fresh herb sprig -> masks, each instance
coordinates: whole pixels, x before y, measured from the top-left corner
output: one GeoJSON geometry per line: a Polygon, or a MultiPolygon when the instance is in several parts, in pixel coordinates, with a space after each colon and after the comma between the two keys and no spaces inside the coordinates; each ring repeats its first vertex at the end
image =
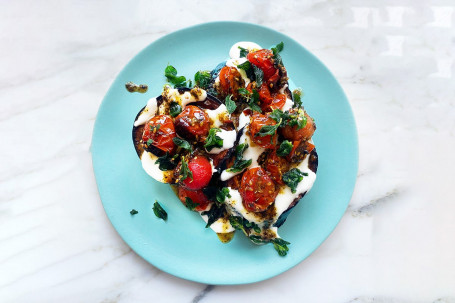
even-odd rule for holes
{"type": "Polygon", "coordinates": [[[298,89],[293,90],[292,94],[293,100],[293,107],[296,108],[302,108],[302,101],[301,99],[302,95],[302,91],[299,87],[298,89]]]}
{"type": "Polygon", "coordinates": [[[236,104],[232,99],[232,95],[227,95],[225,99],[225,104],[227,109],[230,115],[231,114],[236,110],[237,107],[236,104]]]}
{"type": "Polygon", "coordinates": [[[173,140],[174,143],[180,148],[187,151],[192,152],[193,149],[192,148],[189,142],[185,140],[178,137],[174,137],[173,140]]]}
{"type": "Polygon", "coordinates": [[[261,107],[259,105],[259,94],[257,90],[253,89],[251,94],[247,89],[243,88],[239,88],[238,91],[241,96],[245,99],[247,104],[253,111],[258,111],[256,112],[262,113],[261,107]]]}
{"type": "Polygon", "coordinates": [[[287,245],[290,245],[291,243],[280,238],[276,238],[269,240],[265,240],[260,237],[261,236],[253,235],[252,235],[248,237],[253,243],[258,244],[263,244],[272,243],[275,249],[280,256],[286,256],[289,249],[287,245]]]}
{"type": "Polygon", "coordinates": [[[231,198],[231,196],[228,188],[226,187],[224,187],[219,190],[217,190],[216,195],[216,203],[217,201],[220,205],[221,204],[225,203],[226,196],[227,198],[231,198]]]}
{"type": "Polygon", "coordinates": [[[172,170],[177,166],[177,162],[178,155],[170,156],[168,152],[167,151],[165,155],[158,158],[155,162],[155,164],[158,164],[161,171],[165,171],[172,170]]]}
{"type": "Polygon", "coordinates": [[[303,172],[301,171],[297,168],[293,168],[287,172],[282,175],[282,179],[285,184],[289,187],[290,187],[292,193],[296,193],[296,189],[298,185],[303,179],[304,176],[308,176],[308,173],[303,172]]]}
{"type": "Polygon", "coordinates": [[[191,198],[187,197],[185,197],[185,204],[186,208],[187,208],[192,211],[194,211],[196,207],[200,206],[199,205],[199,203],[195,203],[191,198]]]}
{"type": "Polygon", "coordinates": [[[187,81],[185,76],[180,76],[176,75],[178,74],[177,70],[174,66],[170,65],[167,65],[164,72],[167,79],[170,83],[174,85],[174,88],[184,87],[191,86],[191,80],[187,81]]]}
{"type": "Polygon", "coordinates": [[[292,151],[293,145],[290,141],[286,140],[284,140],[280,145],[278,149],[277,150],[276,154],[279,156],[287,156],[292,151]]]}
{"type": "Polygon", "coordinates": [[[236,157],[233,166],[226,170],[227,172],[231,172],[235,173],[243,171],[245,169],[252,164],[252,159],[244,160],[243,158],[243,154],[245,150],[249,147],[247,143],[243,143],[236,146],[236,157]]]}
{"type": "Polygon", "coordinates": [[[280,54],[279,53],[283,50],[284,46],[284,44],[282,41],[275,46],[270,49],[272,50],[274,57],[273,55],[274,62],[275,60],[275,65],[282,65],[282,59],[280,54]]]}
{"type": "Polygon", "coordinates": [[[135,215],[138,214],[138,211],[134,209],[133,208],[130,212],[131,215],[135,215]]]}
{"type": "Polygon", "coordinates": [[[260,227],[255,223],[254,222],[250,222],[246,219],[242,217],[238,216],[230,216],[229,219],[230,223],[235,229],[243,231],[245,235],[250,235],[252,229],[255,233],[260,233],[261,231],[260,227]]]}
{"type": "Polygon", "coordinates": [[[171,117],[175,117],[179,115],[182,111],[182,107],[176,102],[171,102],[169,108],[169,113],[171,117]]]}
{"type": "Polygon", "coordinates": [[[205,70],[203,71],[199,71],[195,74],[194,78],[195,82],[195,85],[203,89],[207,89],[209,87],[211,80],[211,76],[210,71],[205,70]]]}
{"type": "Polygon", "coordinates": [[[185,180],[188,178],[190,178],[192,182],[193,180],[193,176],[192,172],[189,168],[188,165],[188,161],[184,158],[186,157],[182,157],[181,162],[181,166],[179,174],[180,178],[181,181],[185,180]]]}
{"type": "Polygon", "coordinates": [[[214,148],[221,148],[223,145],[223,139],[215,134],[218,132],[221,132],[221,129],[217,128],[211,128],[205,142],[204,147],[205,147],[207,151],[211,151],[214,148]]]}
{"type": "Polygon", "coordinates": [[[208,220],[206,226],[206,228],[210,227],[212,224],[220,218],[224,217],[226,213],[225,208],[224,206],[220,205],[219,205],[215,203],[215,204],[212,205],[208,211],[204,211],[200,214],[205,215],[209,216],[208,217],[208,220]]]}
{"type": "Polygon", "coordinates": [[[152,209],[156,217],[164,220],[165,221],[167,220],[168,216],[167,212],[164,210],[158,201],[155,201],[155,202],[152,209]]]}
{"type": "Polygon", "coordinates": [[[240,58],[246,57],[248,55],[249,51],[249,50],[244,48],[240,46],[237,47],[240,49],[240,58]]]}

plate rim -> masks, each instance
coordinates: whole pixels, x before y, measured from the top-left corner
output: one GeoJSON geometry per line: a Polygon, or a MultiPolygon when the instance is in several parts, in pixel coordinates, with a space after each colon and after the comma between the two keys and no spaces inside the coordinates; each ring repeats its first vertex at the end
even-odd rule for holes
{"type": "Polygon", "coordinates": [[[114,229],[120,237],[133,251],[147,262],[160,270],[169,274],[185,280],[206,284],[221,285],[238,285],[255,283],[269,279],[284,273],[302,262],[314,253],[314,251],[320,247],[332,233],[343,217],[350,202],[356,185],[359,162],[358,130],[353,110],[344,90],[337,79],[324,63],[295,39],[287,35],[272,28],[262,25],[248,22],[234,21],[215,21],[200,23],[179,29],[164,35],[150,42],[130,59],[115,76],[115,77],[104,96],[98,109],[93,128],[90,149],[93,170],[97,186],[97,190],[106,215],[114,229]],[[273,32],[275,34],[283,36],[294,42],[331,77],[335,80],[335,84],[339,89],[347,104],[346,113],[351,120],[353,131],[353,153],[354,165],[352,173],[355,175],[350,193],[343,211],[336,220],[332,220],[329,231],[320,241],[317,245],[306,254],[302,254],[295,263],[288,266],[283,266],[281,270],[270,273],[266,276],[261,276],[256,279],[234,281],[219,279],[206,279],[198,277],[192,277],[186,274],[172,272],[164,266],[153,262],[141,251],[136,250],[130,243],[127,238],[122,235],[114,224],[115,219],[110,215],[106,204],[101,197],[100,186],[100,178],[97,177],[100,173],[97,168],[96,161],[93,152],[93,146],[96,146],[95,140],[97,131],[100,127],[99,117],[107,103],[107,98],[114,89],[114,85],[120,74],[139,57],[145,53],[153,45],[174,35],[178,35],[186,31],[192,31],[204,27],[221,26],[225,25],[228,26],[234,24],[238,26],[256,27],[262,30],[273,32]]]}

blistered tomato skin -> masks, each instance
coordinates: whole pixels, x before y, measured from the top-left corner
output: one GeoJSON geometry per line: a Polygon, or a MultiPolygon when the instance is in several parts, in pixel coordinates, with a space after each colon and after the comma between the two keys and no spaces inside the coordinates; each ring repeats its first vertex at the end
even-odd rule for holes
{"type": "Polygon", "coordinates": [[[192,190],[198,190],[203,188],[207,186],[211,180],[212,174],[212,167],[209,161],[206,157],[202,156],[197,156],[188,161],[188,167],[192,174],[193,180],[189,177],[182,181],[182,185],[186,188],[192,190]]]}
{"type": "Polygon", "coordinates": [[[220,81],[220,87],[222,91],[222,96],[224,97],[230,94],[232,94],[235,99],[239,96],[238,89],[244,87],[244,82],[238,70],[234,67],[224,66],[220,71],[219,77],[220,81]]]}
{"type": "Polygon", "coordinates": [[[187,139],[191,139],[202,138],[208,135],[210,127],[210,120],[208,115],[202,110],[196,106],[188,105],[175,119],[175,128],[178,134],[183,137],[187,139]]]}
{"type": "Polygon", "coordinates": [[[262,127],[266,125],[276,125],[276,121],[269,117],[258,113],[255,113],[252,117],[250,127],[250,132],[252,141],[262,147],[267,148],[274,148],[277,143],[277,135],[275,130],[274,135],[259,136],[258,134],[262,127]]]}
{"type": "Polygon", "coordinates": [[[264,80],[268,80],[277,73],[278,69],[274,66],[273,56],[273,52],[270,50],[266,49],[262,49],[254,52],[248,53],[247,58],[247,60],[262,70],[264,74],[264,80]]]}
{"type": "Polygon", "coordinates": [[[266,171],[274,182],[279,185],[284,185],[284,183],[282,180],[282,174],[283,161],[288,161],[282,158],[281,158],[277,155],[275,151],[271,152],[266,159],[265,166],[266,171]]]}
{"type": "Polygon", "coordinates": [[[172,120],[170,116],[164,115],[158,115],[149,120],[146,124],[145,123],[142,139],[144,143],[149,145],[150,139],[152,140],[150,145],[152,145],[162,150],[162,151],[171,153],[175,150],[175,145],[173,139],[176,135],[175,128],[172,120]]]}
{"type": "Polygon", "coordinates": [[[248,211],[253,212],[261,212],[266,210],[274,201],[277,194],[274,183],[269,175],[261,167],[249,168],[244,174],[243,174],[239,192],[240,192],[243,201],[243,205],[248,211]]]}
{"type": "Polygon", "coordinates": [[[179,198],[184,205],[186,205],[186,197],[190,198],[194,203],[199,204],[194,210],[197,211],[204,211],[208,206],[211,203],[207,197],[202,191],[202,190],[193,191],[186,189],[182,187],[179,187],[178,194],[179,198]]]}
{"type": "Polygon", "coordinates": [[[309,140],[315,132],[316,128],[315,124],[312,118],[305,112],[305,116],[307,121],[305,126],[299,130],[297,125],[293,126],[291,126],[287,125],[286,127],[282,128],[282,135],[287,139],[295,141],[305,140],[309,140]]]}

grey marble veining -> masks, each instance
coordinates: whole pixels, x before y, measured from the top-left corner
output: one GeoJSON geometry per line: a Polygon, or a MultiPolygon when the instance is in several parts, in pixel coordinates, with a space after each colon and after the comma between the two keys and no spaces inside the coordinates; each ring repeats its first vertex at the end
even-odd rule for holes
{"type": "Polygon", "coordinates": [[[133,3],[118,1],[79,2],[75,1],[22,1],[4,1],[0,6],[0,125],[1,143],[0,154],[0,302],[285,302],[418,302],[455,303],[455,196],[454,192],[455,150],[455,3],[451,0],[407,1],[344,0],[340,1],[195,1],[189,6],[177,1],[140,1],[133,3]],[[358,181],[350,205],[339,225],[324,243],[306,260],[282,275],[256,284],[235,286],[210,286],[179,279],[158,270],[138,256],[122,241],[109,222],[100,202],[91,165],[90,146],[92,129],[100,102],[116,75],[137,52],[156,39],[183,27],[216,20],[232,20],[258,23],[278,30],[294,38],[324,62],[339,80],[351,103],[358,127],[360,154],[358,181]]]}

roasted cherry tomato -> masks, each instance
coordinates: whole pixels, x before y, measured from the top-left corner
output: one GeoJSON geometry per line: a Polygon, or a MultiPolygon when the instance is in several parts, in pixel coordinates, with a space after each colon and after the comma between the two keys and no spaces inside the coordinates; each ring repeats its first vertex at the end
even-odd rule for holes
{"type": "Polygon", "coordinates": [[[226,66],[221,69],[219,76],[220,81],[220,85],[222,92],[223,97],[228,96],[226,95],[232,94],[235,99],[239,96],[238,89],[244,87],[244,81],[241,76],[237,69],[233,67],[226,66]]]}
{"type": "Polygon", "coordinates": [[[145,144],[150,145],[150,144],[166,152],[173,153],[175,146],[173,139],[176,135],[174,125],[170,116],[164,115],[158,115],[149,120],[145,125],[143,133],[142,140],[145,144]]]}
{"type": "Polygon", "coordinates": [[[267,85],[264,82],[260,88],[258,92],[259,94],[259,98],[261,102],[261,106],[264,105],[268,106],[269,105],[272,103],[273,99],[273,98],[267,85]]]}
{"type": "Polygon", "coordinates": [[[182,181],[182,185],[188,189],[192,190],[196,190],[201,189],[208,185],[212,176],[212,167],[209,161],[206,157],[202,156],[195,156],[194,158],[190,159],[188,163],[188,167],[192,174],[192,179],[188,177],[182,181]]]}
{"type": "Polygon", "coordinates": [[[186,189],[182,187],[179,187],[178,192],[178,194],[179,198],[184,205],[186,205],[186,197],[190,198],[193,202],[193,203],[200,204],[193,210],[197,211],[201,211],[205,210],[210,203],[211,203],[207,197],[202,191],[202,190],[193,191],[186,189]]]}
{"type": "Polygon", "coordinates": [[[273,53],[271,50],[266,49],[262,49],[257,51],[249,53],[248,52],[247,58],[249,62],[250,62],[262,70],[264,74],[264,80],[266,81],[273,76],[277,72],[277,68],[274,66],[273,53]]]}
{"type": "Polygon", "coordinates": [[[287,166],[287,162],[288,163],[286,159],[278,156],[275,151],[272,151],[267,157],[265,163],[265,168],[267,172],[270,176],[272,180],[276,183],[280,185],[284,184],[282,180],[282,173],[283,169],[287,166]]]}
{"type": "Polygon", "coordinates": [[[309,140],[312,136],[316,129],[316,127],[312,118],[305,112],[306,122],[307,120],[306,124],[303,128],[299,129],[298,130],[298,125],[290,126],[288,125],[283,128],[282,129],[282,135],[287,139],[295,141],[302,140],[309,140]]]}
{"type": "Polygon", "coordinates": [[[210,127],[210,120],[208,115],[202,110],[198,106],[189,105],[176,117],[175,122],[175,126],[177,133],[181,136],[185,138],[192,139],[198,139],[207,135],[209,131],[210,127]]]}
{"type": "Polygon", "coordinates": [[[270,176],[261,167],[249,168],[243,175],[239,191],[242,197],[244,206],[248,211],[255,212],[260,212],[264,211],[274,202],[277,192],[274,184],[270,176]]]}
{"type": "Polygon", "coordinates": [[[272,111],[275,109],[281,109],[284,107],[287,98],[285,94],[275,94],[272,103],[270,106],[270,110],[272,111]]]}
{"type": "Polygon", "coordinates": [[[271,135],[260,136],[259,133],[262,127],[267,125],[271,126],[276,125],[276,121],[269,117],[258,113],[255,113],[252,117],[249,129],[252,141],[262,147],[267,148],[274,148],[277,143],[277,136],[276,131],[271,135]]]}

